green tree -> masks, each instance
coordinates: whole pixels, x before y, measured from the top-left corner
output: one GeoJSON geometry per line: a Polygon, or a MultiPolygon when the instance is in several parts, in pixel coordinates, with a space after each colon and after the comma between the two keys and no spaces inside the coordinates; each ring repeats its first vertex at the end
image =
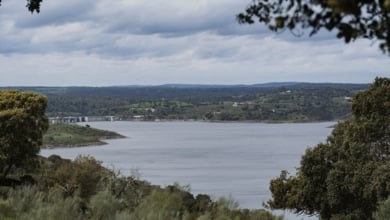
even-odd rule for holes
{"type": "Polygon", "coordinates": [[[343,122],[338,123],[329,137],[326,143],[322,143],[306,151],[301,160],[296,176],[288,176],[287,172],[283,171],[280,176],[272,180],[270,184],[270,189],[272,193],[272,199],[267,203],[271,208],[280,209],[289,209],[299,213],[305,213],[310,215],[319,214],[322,219],[372,219],[373,212],[377,209],[378,203],[386,199],[390,194],[390,78],[377,78],[368,90],[357,94],[354,98],[352,105],[353,117],[343,122]]]}
{"type": "Polygon", "coordinates": [[[12,185],[12,181],[7,181],[6,177],[13,168],[25,167],[32,166],[39,152],[43,133],[48,129],[48,121],[45,115],[45,111],[47,103],[46,97],[41,95],[29,92],[7,91],[0,91],[0,169],[2,173],[2,177],[0,180],[0,185],[12,185]]]}
{"type": "Polygon", "coordinates": [[[288,29],[295,35],[302,36],[305,29],[309,30],[309,36],[316,35],[319,31],[324,29],[330,31],[336,30],[338,38],[343,38],[346,44],[358,38],[367,38],[379,42],[380,49],[390,55],[390,0],[255,0],[247,7],[245,12],[238,14],[237,18],[240,23],[244,23],[253,24],[257,19],[260,23],[264,23],[271,31],[279,32],[288,29]]]}
{"type": "Polygon", "coordinates": [[[101,162],[90,156],[77,156],[73,162],[63,162],[55,171],[52,177],[58,185],[59,185],[63,192],[64,196],[74,196],[75,192],[81,199],[87,200],[99,190],[99,185],[104,176],[107,175],[106,170],[101,166],[101,162]]]}

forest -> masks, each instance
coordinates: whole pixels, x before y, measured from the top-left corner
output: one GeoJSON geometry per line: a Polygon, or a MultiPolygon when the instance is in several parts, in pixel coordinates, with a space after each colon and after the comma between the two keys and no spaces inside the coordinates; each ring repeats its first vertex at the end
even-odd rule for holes
{"type": "Polygon", "coordinates": [[[79,116],[115,116],[120,120],[191,120],[214,121],[250,121],[273,122],[300,122],[340,120],[350,116],[351,97],[359,91],[367,88],[368,84],[296,83],[271,83],[267,84],[226,86],[220,85],[176,85],[146,86],[110,87],[28,87],[16,88],[26,91],[33,91],[45,94],[48,98],[48,105],[46,113],[50,117],[79,116]]]}

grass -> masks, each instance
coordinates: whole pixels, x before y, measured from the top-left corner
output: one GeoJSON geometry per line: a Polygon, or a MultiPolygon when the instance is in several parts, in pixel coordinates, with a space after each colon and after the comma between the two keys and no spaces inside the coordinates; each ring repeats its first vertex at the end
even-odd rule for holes
{"type": "Polygon", "coordinates": [[[114,132],[102,130],[97,129],[86,126],[81,126],[73,124],[63,124],[59,123],[55,124],[50,124],[48,131],[44,134],[43,139],[43,143],[42,148],[69,147],[75,147],[93,145],[97,145],[106,144],[101,140],[105,139],[124,138],[124,136],[114,132]]]}

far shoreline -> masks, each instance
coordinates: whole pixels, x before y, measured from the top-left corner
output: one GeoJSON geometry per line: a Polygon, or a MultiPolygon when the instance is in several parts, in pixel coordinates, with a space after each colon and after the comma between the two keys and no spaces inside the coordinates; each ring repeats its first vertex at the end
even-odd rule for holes
{"type": "Polygon", "coordinates": [[[263,121],[249,120],[234,120],[230,121],[224,120],[206,120],[186,119],[158,119],[154,120],[126,120],[104,121],[82,122],[78,122],[74,124],[85,125],[86,125],[90,123],[109,122],[109,123],[122,122],[157,122],[155,123],[162,122],[189,122],[210,123],[240,123],[257,124],[255,123],[262,124],[303,124],[318,123],[322,123],[331,122],[336,123],[344,120],[346,119],[328,120],[330,121],[325,120],[321,120],[315,121],[316,120],[301,121],[297,120],[297,121],[288,120],[284,121],[268,120],[263,121]]]}

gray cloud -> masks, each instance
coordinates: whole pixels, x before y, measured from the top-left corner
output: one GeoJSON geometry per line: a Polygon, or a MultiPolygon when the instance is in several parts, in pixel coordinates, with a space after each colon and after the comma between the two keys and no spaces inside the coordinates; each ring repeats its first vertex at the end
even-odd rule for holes
{"type": "Polygon", "coordinates": [[[0,85],[77,85],[136,84],[189,83],[254,83],[272,81],[320,81],[369,82],[378,74],[389,75],[388,57],[382,55],[375,45],[371,46],[369,41],[360,41],[350,45],[334,39],[333,33],[324,33],[315,38],[293,38],[289,32],[275,35],[259,25],[239,25],[235,20],[235,15],[245,8],[247,2],[231,0],[157,0],[153,1],[131,0],[112,1],[106,0],[70,0],[66,1],[44,1],[40,15],[30,15],[20,1],[6,1],[0,8],[0,66],[0,85]],[[33,72],[34,78],[29,77],[33,72]]]}

